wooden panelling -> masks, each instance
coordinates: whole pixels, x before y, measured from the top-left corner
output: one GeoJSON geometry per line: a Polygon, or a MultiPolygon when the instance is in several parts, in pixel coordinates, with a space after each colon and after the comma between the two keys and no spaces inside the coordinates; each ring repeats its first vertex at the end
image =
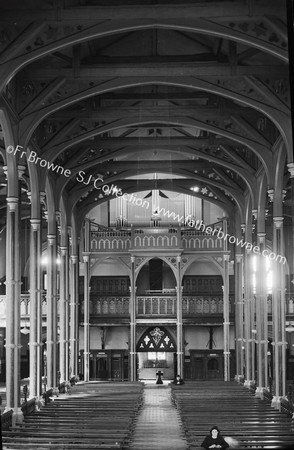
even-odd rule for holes
{"type": "Polygon", "coordinates": [[[121,295],[125,296],[130,294],[129,288],[130,284],[129,277],[125,276],[108,277],[92,276],[90,281],[91,291],[91,295],[99,296],[112,295],[116,295],[120,296],[121,295]]]}

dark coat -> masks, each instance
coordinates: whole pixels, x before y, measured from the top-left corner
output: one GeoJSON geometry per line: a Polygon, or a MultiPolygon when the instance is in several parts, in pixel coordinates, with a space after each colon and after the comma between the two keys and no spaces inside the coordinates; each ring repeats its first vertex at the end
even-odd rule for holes
{"type": "Polygon", "coordinates": [[[204,447],[205,449],[209,449],[211,445],[215,445],[220,446],[215,448],[226,449],[230,446],[229,445],[224,439],[222,436],[218,435],[216,439],[212,438],[211,434],[205,437],[205,438],[201,445],[201,447],[204,447]]]}
{"type": "Polygon", "coordinates": [[[179,380],[175,379],[174,378],[173,384],[178,385],[183,385],[184,384],[184,380],[180,378],[179,380]]]}

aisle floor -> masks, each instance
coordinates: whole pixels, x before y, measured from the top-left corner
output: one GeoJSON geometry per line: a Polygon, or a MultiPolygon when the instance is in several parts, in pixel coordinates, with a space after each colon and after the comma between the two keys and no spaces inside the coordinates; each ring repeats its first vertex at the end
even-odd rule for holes
{"type": "Polygon", "coordinates": [[[132,443],[131,448],[135,450],[187,450],[188,446],[182,429],[181,422],[178,412],[171,402],[171,388],[166,385],[158,385],[146,385],[144,391],[144,405],[138,418],[134,434],[134,438],[132,443]]]}

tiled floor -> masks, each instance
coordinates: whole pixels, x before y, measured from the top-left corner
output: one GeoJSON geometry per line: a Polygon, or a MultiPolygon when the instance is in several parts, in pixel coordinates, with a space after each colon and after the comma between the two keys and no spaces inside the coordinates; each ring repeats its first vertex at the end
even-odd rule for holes
{"type": "Polygon", "coordinates": [[[138,418],[135,430],[134,437],[131,448],[134,450],[187,450],[188,448],[181,426],[180,418],[176,409],[171,402],[171,396],[170,387],[166,385],[154,385],[146,385],[144,391],[144,405],[138,418]]]}

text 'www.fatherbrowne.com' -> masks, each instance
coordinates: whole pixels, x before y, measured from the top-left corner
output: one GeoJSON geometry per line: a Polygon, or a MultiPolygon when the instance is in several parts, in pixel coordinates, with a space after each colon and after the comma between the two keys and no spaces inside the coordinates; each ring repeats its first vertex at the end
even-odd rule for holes
{"type": "Polygon", "coordinates": [[[236,244],[236,245],[246,249],[247,251],[251,251],[255,254],[258,254],[270,259],[270,260],[285,264],[286,262],[286,257],[281,255],[277,255],[275,252],[271,252],[267,249],[261,250],[259,246],[255,246],[251,243],[244,241],[243,238],[239,238],[235,236],[225,232],[220,228],[215,228],[205,225],[202,219],[198,220],[193,219],[191,215],[185,217],[170,211],[158,206],[155,210],[158,214],[178,222],[202,232],[209,236],[215,236],[220,239],[227,241],[231,244],[236,244]]]}

